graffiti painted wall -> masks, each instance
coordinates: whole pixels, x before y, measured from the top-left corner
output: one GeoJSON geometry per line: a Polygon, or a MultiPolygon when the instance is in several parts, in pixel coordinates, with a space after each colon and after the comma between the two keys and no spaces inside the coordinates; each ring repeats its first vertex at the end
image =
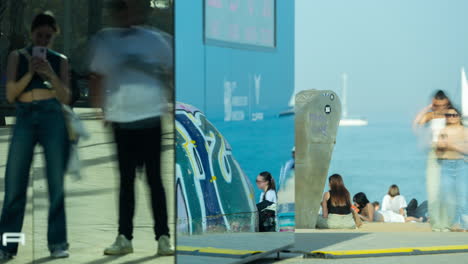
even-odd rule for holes
{"type": "MultiPolygon", "coordinates": [[[[199,233],[214,231],[254,231],[256,224],[255,204],[259,194],[257,189],[253,190],[256,174],[262,170],[270,170],[277,178],[281,166],[286,161],[280,158],[278,164],[264,164],[269,159],[255,161],[246,157],[255,156],[256,147],[249,143],[248,149],[243,146],[246,142],[243,137],[256,141],[252,135],[261,135],[266,140],[264,129],[258,121],[274,118],[288,107],[288,103],[294,90],[294,1],[284,0],[196,0],[175,3],[176,100],[183,103],[178,106],[176,117],[177,136],[176,161],[178,200],[178,232],[199,233]],[[239,131],[222,140],[223,136],[212,124],[222,129],[223,133],[239,131]],[[249,127],[250,136],[243,132],[242,127],[249,127]],[[239,163],[233,158],[240,156],[245,160],[239,163]],[[246,124],[254,121],[258,122],[254,128],[246,124]],[[244,175],[245,168],[249,168],[249,175],[244,175]],[[226,140],[236,144],[231,147],[226,140]]],[[[282,140],[274,146],[262,146],[261,149],[275,148],[270,153],[280,153],[277,145],[289,150],[293,141],[292,135],[286,135],[290,140],[282,140]]],[[[286,157],[290,151],[284,151],[286,157]]]]}
{"type": "Polygon", "coordinates": [[[193,106],[179,103],[176,109],[176,177],[178,220],[178,232],[186,234],[194,234],[208,232],[250,232],[255,230],[257,216],[252,186],[232,154],[230,145],[212,124],[206,119],[205,115],[193,106]]]}

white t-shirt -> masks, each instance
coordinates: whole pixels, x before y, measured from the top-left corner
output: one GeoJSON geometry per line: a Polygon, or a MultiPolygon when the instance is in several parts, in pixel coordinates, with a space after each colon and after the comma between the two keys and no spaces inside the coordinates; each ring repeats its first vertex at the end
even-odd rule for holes
{"type": "MultiPolygon", "coordinates": [[[[268,190],[266,193],[265,200],[267,200],[274,203],[278,203],[277,202],[276,192],[273,190],[268,190]]],[[[265,192],[262,192],[260,198],[259,202],[262,202],[263,200],[263,198],[265,194],[265,192]]]]}
{"type": "Polygon", "coordinates": [[[435,118],[430,121],[430,125],[432,133],[432,142],[435,143],[438,141],[439,141],[439,136],[442,129],[445,128],[446,124],[446,119],[444,118],[435,118]]]}
{"type": "Polygon", "coordinates": [[[104,76],[104,89],[105,93],[104,110],[106,120],[116,122],[131,122],[162,115],[167,111],[168,101],[164,82],[155,76],[129,66],[128,60],[132,60],[155,69],[159,66],[173,70],[173,58],[172,37],[167,33],[138,26],[134,26],[129,29],[121,28],[111,28],[102,30],[95,35],[92,44],[92,55],[90,63],[90,70],[104,76]]]}
{"type": "Polygon", "coordinates": [[[381,221],[383,217],[383,221],[385,222],[398,223],[404,223],[405,221],[405,220],[404,216],[389,210],[384,211],[382,210],[375,212],[375,216],[374,216],[376,221],[381,221]]]}
{"type": "Polygon", "coordinates": [[[384,196],[382,203],[381,210],[384,211],[391,211],[395,213],[399,214],[399,212],[400,208],[404,208],[403,209],[407,207],[407,204],[405,199],[404,196],[400,195],[396,196],[392,198],[391,196],[387,194],[387,195],[384,196]]]}

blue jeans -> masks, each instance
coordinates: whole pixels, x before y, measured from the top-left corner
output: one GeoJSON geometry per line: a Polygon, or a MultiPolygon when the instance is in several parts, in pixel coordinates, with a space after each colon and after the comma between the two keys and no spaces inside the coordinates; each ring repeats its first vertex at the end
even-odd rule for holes
{"type": "MultiPolygon", "coordinates": [[[[55,98],[27,103],[17,102],[16,107],[16,123],[14,127],[8,154],[5,177],[5,194],[0,222],[0,239],[4,232],[21,232],[25,211],[28,183],[35,147],[38,142],[43,147],[46,165],[46,172],[50,206],[49,208],[47,237],[49,250],[68,249],[66,230],[66,223],[64,203],[64,176],[68,160],[70,144],[61,105],[55,98]]],[[[18,243],[9,243],[6,247],[0,244],[1,249],[15,256],[18,249],[18,243]]]]}
{"type": "Polygon", "coordinates": [[[441,196],[445,201],[442,207],[446,214],[446,220],[447,226],[448,229],[451,225],[458,224],[464,229],[468,229],[468,176],[467,163],[462,160],[440,160],[441,168],[441,196]]]}

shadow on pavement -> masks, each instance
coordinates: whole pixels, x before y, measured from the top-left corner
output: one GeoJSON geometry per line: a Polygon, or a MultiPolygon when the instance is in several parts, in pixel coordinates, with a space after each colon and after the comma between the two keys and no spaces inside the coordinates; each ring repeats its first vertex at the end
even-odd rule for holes
{"type": "Polygon", "coordinates": [[[118,259],[123,257],[126,255],[119,255],[117,256],[103,256],[99,259],[93,261],[87,262],[84,263],[88,264],[102,264],[107,263],[118,260],[118,259]]]}
{"type": "MultiPolygon", "coordinates": [[[[67,192],[66,195],[66,199],[74,197],[88,197],[107,193],[116,192],[116,188],[104,188],[102,189],[85,191],[81,191],[67,192]]],[[[48,194],[47,190],[43,190],[39,191],[37,189],[34,193],[34,195],[35,199],[42,198],[47,198],[48,200],[48,194]]]]}
{"type": "Polygon", "coordinates": [[[160,258],[160,256],[154,255],[155,256],[150,256],[144,257],[130,261],[125,262],[125,264],[133,264],[144,263],[148,261],[149,264],[150,263],[155,263],[153,262],[149,262],[149,261],[154,260],[160,258]]]}
{"type": "Polygon", "coordinates": [[[308,252],[326,247],[332,245],[345,241],[354,239],[368,234],[369,233],[295,233],[295,243],[291,251],[293,252],[297,251],[302,252],[308,252]]]}
{"type": "Polygon", "coordinates": [[[40,258],[27,263],[28,264],[38,264],[51,262],[54,263],[63,263],[64,258],[60,259],[55,259],[51,257],[42,257],[44,258],[40,258]]]}

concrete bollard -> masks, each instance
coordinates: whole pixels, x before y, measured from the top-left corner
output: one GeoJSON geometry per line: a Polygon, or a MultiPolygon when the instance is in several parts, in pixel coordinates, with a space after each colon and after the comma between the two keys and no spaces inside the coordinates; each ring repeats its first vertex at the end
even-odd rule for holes
{"type": "Polygon", "coordinates": [[[336,140],[336,136],[341,116],[341,103],[337,95],[333,91],[313,90],[306,90],[296,94],[295,113],[295,144],[296,148],[295,155],[296,159],[295,168],[295,207],[296,229],[313,229],[315,228],[324,186],[328,175],[328,171],[332,153],[336,140]]]}

